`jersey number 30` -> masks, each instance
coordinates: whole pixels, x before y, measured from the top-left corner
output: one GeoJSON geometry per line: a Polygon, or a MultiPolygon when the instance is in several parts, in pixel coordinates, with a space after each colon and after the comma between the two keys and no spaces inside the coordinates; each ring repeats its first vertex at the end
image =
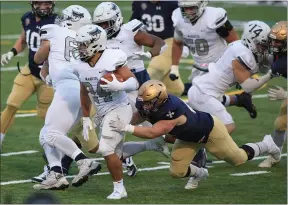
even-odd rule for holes
{"type": "Polygon", "coordinates": [[[164,23],[164,18],[162,16],[158,15],[153,15],[151,18],[151,15],[147,14],[143,14],[142,16],[142,20],[144,21],[146,25],[146,29],[149,31],[160,32],[164,31],[165,28],[164,23]]]}

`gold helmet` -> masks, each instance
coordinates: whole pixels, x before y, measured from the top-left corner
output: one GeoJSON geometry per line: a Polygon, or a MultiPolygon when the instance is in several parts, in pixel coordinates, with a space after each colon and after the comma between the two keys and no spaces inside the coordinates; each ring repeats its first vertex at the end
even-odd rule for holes
{"type": "Polygon", "coordinates": [[[168,96],[167,90],[165,85],[163,82],[156,80],[150,80],[142,84],[142,85],[139,89],[138,94],[137,101],[141,103],[141,106],[144,111],[148,111],[153,110],[155,111],[167,100],[168,96]]]}
{"type": "Polygon", "coordinates": [[[276,53],[283,53],[287,52],[287,34],[288,30],[287,29],[288,25],[288,21],[279,21],[281,22],[277,22],[271,29],[271,30],[268,35],[269,49],[270,52],[275,54],[276,53]]]}

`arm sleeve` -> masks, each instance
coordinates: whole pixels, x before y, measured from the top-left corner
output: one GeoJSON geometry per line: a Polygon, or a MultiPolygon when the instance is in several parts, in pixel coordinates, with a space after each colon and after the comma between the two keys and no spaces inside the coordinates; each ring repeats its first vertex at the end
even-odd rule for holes
{"type": "Polygon", "coordinates": [[[213,10],[211,10],[211,15],[209,17],[208,27],[211,29],[216,29],[222,26],[226,23],[228,19],[226,11],[222,8],[213,8],[213,10]],[[211,22],[210,20],[211,18],[211,22]]]}
{"type": "Polygon", "coordinates": [[[49,25],[45,25],[41,27],[40,32],[40,39],[43,40],[51,40],[53,38],[53,34],[55,26],[52,24],[47,24],[49,25]]]}
{"type": "Polygon", "coordinates": [[[136,19],[133,19],[133,20],[129,22],[125,25],[125,29],[131,31],[132,31],[133,36],[135,36],[138,32],[140,30],[145,30],[145,28],[144,24],[140,21],[136,19]]]}

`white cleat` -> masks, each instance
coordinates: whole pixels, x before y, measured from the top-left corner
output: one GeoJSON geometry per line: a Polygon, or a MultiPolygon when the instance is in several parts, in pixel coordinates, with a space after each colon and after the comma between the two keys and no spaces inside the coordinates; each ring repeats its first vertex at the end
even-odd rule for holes
{"type": "Polygon", "coordinates": [[[130,157],[129,157],[123,160],[122,163],[122,167],[126,169],[127,169],[127,175],[131,177],[135,177],[137,175],[138,169],[133,160],[132,156],[130,157]]]}
{"type": "Polygon", "coordinates": [[[88,181],[89,176],[93,176],[91,175],[96,174],[101,170],[101,164],[97,162],[93,159],[84,159],[76,162],[76,163],[78,166],[79,172],[77,176],[72,180],[72,185],[76,187],[80,186],[86,182],[88,181]]]}
{"type": "Polygon", "coordinates": [[[280,162],[280,158],[279,160],[275,160],[270,154],[267,158],[258,165],[259,168],[269,168],[280,162]]]}
{"type": "Polygon", "coordinates": [[[114,190],[112,194],[111,194],[106,198],[109,199],[118,200],[123,198],[127,198],[128,196],[125,188],[124,187],[122,191],[116,190],[114,190]]]}
{"type": "Polygon", "coordinates": [[[155,149],[152,149],[163,154],[165,157],[170,158],[170,152],[167,144],[162,136],[155,138],[146,142],[151,143],[151,144],[149,145],[155,149]]]}
{"type": "Polygon", "coordinates": [[[268,152],[272,157],[274,160],[279,161],[281,156],[281,151],[279,147],[275,144],[271,135],[265,135],[263,141],[268,147],[268,152]]]}
{"type": "Polygon", "coordinates": [[[207,169],[203,168],[201,168],[201,175],[198,177],[190,177],[190,178],[187,183],[185,187],[185,189],[196,189],[198,187],[199,181],[200,181],[207,178],[209,176],[208,171],[207,169]]]}
{"type": "Polygon", "coordinates": [[[32,178],[31,177],[31,181],[34,183],[37,182],[41,183],[42,181],[46,180],[46,178],[49,173],[49,168],[46,164],[44,167],[44,172],[38,176],[36,176],[32,178]]]}
{"type": "Polygon", "coordinates": [[[69,183],[63,174],[54,172],[55,171],[50,171],[50,172],[47,176],[45,180],[44,180],[39,184],[34,185],[33,188],[36,190],[60,190],[65,189],[69,187],[69,183]]]}

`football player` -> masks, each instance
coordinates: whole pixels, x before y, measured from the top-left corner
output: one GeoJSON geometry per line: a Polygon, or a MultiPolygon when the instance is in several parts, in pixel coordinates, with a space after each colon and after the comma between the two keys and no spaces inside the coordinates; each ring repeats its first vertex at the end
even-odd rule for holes
{"type": "Polygon", "coordinates": [[[81,83],[81,100],[83,116],[83,131],[85,140],[90,138],[86,133],[92,128],[93,123],[89,117],[91,103],[95,106],[97,111],[94,122],[99,129],[99,136],[100,140],[97,152],[103,156],[113,180],[114,190],[106,199],[119,199],[127,197],[127,193],[123,184],[123,178],[122,163],[120,159],[122,155],[124,136],[125,133],[113,132],[109,126],[109,122],[119,115],[123,122],[129,123],[132,117],[132,109],[127,95],[125,91],[130,91],[138,89],[139,84],[135,76],[126,65],[127,57],[125,53],[119,49],[106,49],[107,36],[105,31],[102,27],[95,25],[86,25],[78,30],[75,40],[78,46],[76,52],[80,55],[80,60],[73,65],[81,83]],[[124,81],[120,82],[112,73],[113,80],[111,82],[101,77],[110,71],[121,76],[124,81]]]}
{"type": "Polygon", "coordinates": [[[39,64],[34,63],[34,56],[40,45],[40,38],[39,31],[41,26],[48,24],[53,24],[57,15],[54,12],[55,1],[30,1],[32,11],[26,13],[21,17],[21,21],[23,29],[21,34],[10,51],[1,56],[1,64],[3,66],[16,55],[24,51],[27,45],[29,52],[28,61],[29,61],[28,65],[21,69],[19,74],[15,77],[12,90],[7,100],[7,105],[1,115],[1,125],[0,144],[2,144],[4,137],[14,120],[17,111],[26,101],[32,94],[36,93],[37,97],[37,105],[36,105],[38,117],[44,119],[48,108],[53,98],[53,89],[44,83],[39,75],[40,71],[39,64]]]}
{"type": "MultiPolygon", "coordinates": [[[[49,65],[49,74],[47,77],[41,70],[41,74],[45,80],[52,79],[52,84],[55,90],[54,97],[46,115],[45,124],[40,133],[40,143],[44,150],[50,167],[50,171],[45,180],[33,186],[34,189],[62,189],[67,188],[69,184],[62,172],[62,168],[61,159],[64,154],[76,161],[79,171],[78,175],[72,180],[72,185],[78,187],[87,181],[89,175],[95,174],[101,169],[101,165],[94,160],[88,159],[71,139],[67,137],[67,133],[80,117],[81,112],[80,93],[80,84],[78,78],[73,72],[70,60],[73,60],[72,51],[76,46],[74,43],[77,30],[84,25],[92,23],[90,12],[81,6],[76,5],[72,5],[63,10],[58,20],[59,25],[53,24],[43,26],[40,31],[41,45],[34,57],[34,61],[39,64],[48,59],[49,65]]],[[[94,135],[92,140],[96,141],[94,149],[97,149],[98,143],[98,138],[94,135]]]]}
{"type": "MultiPolygon", "coordinates": [[[[273,62],[271,68],[272,74],[281,76],[287,79],[287,43],[288,21],[280,21],[275,24],[271,29],[270,33],[268,35],[269,48],[269,52],[273,55],[273,62]]],[[[268,97],[272,100],[283,100],[282,105],[281,103],[280,111],[274,123],[274,131],[272,134],[273,139],[276,144],[280,149],[282,151],[284,143],[287,137],[287,92],[282,88],[277,86],[277,88],[270,88],[268,91],[268,97]]],[[[259,164],[258,167],[268,168],[280,162],[280,159],[276,160],[271,156],[267,156],[269,157],[259,164]]]]}
{"type": "MultiPolygon", "coordinates": [[[[164,40],[168,47],[164,53],[153,58],[150,62],[147,70],[152,80],[153,79],[163,81],[166,86],[169,93],[179,96],[181,96],[184,90],[184,86],[181,77],[173,81],[169,78],[169,74],[172,63],[171,59],[172,51],[172,44],[173,40],[174,30],[173,24],[171,16],[173,11],[178,8],[178,1],[133,1],[132,6],[132,14],[130,20],[136,19],[143,22],[145,26],[147,32],[160,38],[164,40]]],[[[186,52],[182,52],[183,55],[186,52]]]]}
{"type": "Polygon", "coordinates": [[[139,137],[147,139],[152,139],[160,135],[169,134],[176,136],[177,139],[173,146],[170,165],[170,175],[177,178],[192,177],[192,184],[194,189],[198,187],[198,182],[208,176],[208,171],[204,168],[198,168],[190,163],[200,147],[204,147],[212,154],[219,159],[225,161],[234,166],[238,166],[255,157],[268,152],[275,159],[280,159],[280,150],[274,142],[270,135],[265,136],[263,141],[255,143],[248,143],[238,147],[229,134],[223,123],[216,117],[204,112],[194,110],[177,97],[167,93],[165,86],[161,81],[151,80],[145,83],[140,87],[136,104],[138,111],[133,114],[131,124],[123,122],[119,117],[110,122],[110,127],[114,130],[120,132],[127,132],[139,137]],[[153,125],[153,127],[149,127],[133,126],[144,120],[149,120],[153,125]]]}
{"type": "MultiPolygon", "coordinates": [[[[198,110],[207,112],[219,118],[225,125],[229,133],[233,132],[235,128],[235,125],[231,115],[227,111],[222,100],[224,94],[227,90],[238,82],[242,87],[245,92],[249,93],[257,89],[271,79],[271,70],[263,76],[256,79],[251,78],[252,75],[259,72],[259,62],[262,61],[268,46],[268,41],[267,36],[270,30],[269,26],[263,22],[259,21],[252,21],[245,24],[244,32],[241,40],[236,41],[230,44],[221,57],[214,63],[209,63],[209,72],[203,75],[197,76],[193,81],[193,85],[188,92],[189,105],[193,108],[198,110]]],[[[237,102],[237,98],[231,99],[237,102]]],[[[229,96],[226,100],[230,100],[229,96]]]]}
{"type": "MultiPolygon", "coordinates": [[[[145,70],[143,59],[152,59],[156,56],[163,53],[167,47],[167,46],[163,40],[151,34],[149,34],[143,30],[144,26],[143,23],[136,19],[133,20],[127,23],[123,24],[123,19],[120,8],[116,4],[112,2],[102,2],[95,8],[93,16],[93,23],[100,26],[106,30],[108,39],[107,44],[107,48],[120,49],[125,52],[128,57],[127,65],[129,69],[133,72],[136,77],[138,81],[140,86],[145,82],[150,79],[146,69],[145,70]],[[150,51],[144,52],[144,46],[151,48],[150,51]]],[[[137,172],[137,167],[133,162],[132,158],[123,161],[124,164],[126,164],[129,176],[135,176],[137,172]]],[[[133,143],[133,149],[125,149],[128,150],[133,150],[133,154],[141,150],[145,147],[145,143],[152,143],[150,142],[139,142],[137,145],[133,143]]],[[[134,110],[136,110],[135,105],[137,95],[137,91],[129,91],[128,95],[131,101],[131,104],[134,110]]],[[[125,147],[127,146],[132,147],[128,143],[123,146],[125,147]]],[[[165,145],[165,141],[161,138],[158,139],[161,141],[161,139],[165,145]]],[[[147,126],[151,125],[146,123],[147,126]]],[[[156,148],[155,146],[152,147],[156,148]]]]}

